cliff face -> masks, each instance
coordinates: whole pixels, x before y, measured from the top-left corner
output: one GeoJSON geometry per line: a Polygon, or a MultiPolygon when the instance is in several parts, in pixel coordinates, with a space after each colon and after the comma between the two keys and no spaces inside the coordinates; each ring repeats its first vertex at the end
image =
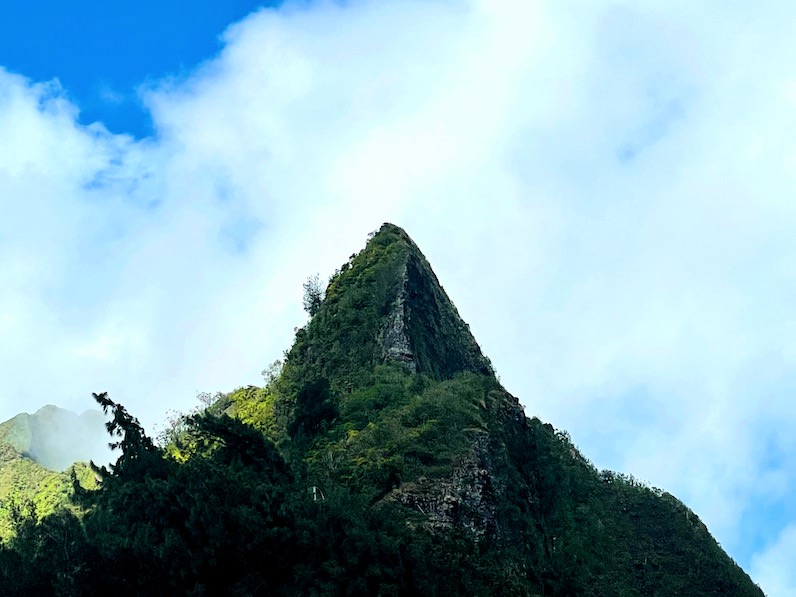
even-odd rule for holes
{"type": "Polygon", "coordinates": [[[397,295],[390,306],[383,328],[379,336],[379,344],[381,348],[382,358],[386,361],[391,361],[404,364],[411,373],[417,373],[416,355],[409,338],[407,306],[407,273],[406,262],[399,272],[401,282],[397,295]]]}
{"type": "Polygon", "coordinates": [[[484,433],[473,438],[470,451],[453,464],[449,476],[433,479],[422,476],[415,480],[404,483],[389,494],[385,499],[392,499],[407,507],[417,509],[427,520],[428,527],[439,529],[465,528],[476,539],[495,538],[501,535],[497,511],[501,488],[495,486],[496,477],[490,456],[488,435],[484,433]]]}
{"type": "Polygon", "coordinates": [[[460,532],[498,560],[500,570],[519,594],[588,595],[763,594],[721,549],[696,516],[674,497],[642,486],[629,477],[595,469],[571,443],[567,434],[526,415],[517,400],[500,385],[490,364],[415,244],[402,229],[386,223],[331,279],[319,309],[304,328],[299,330],[279,376],[266,388],[243,390],[230,396],[229,411],[262,429],[274,440],[294,467],[303,469],[307,484],[331,493],[335,488],[365,496],[374,509],[389,504],[403,510],[407,523],[445,532],[460,532]]]}
{"type": "Polygon", "coordinates": [[[486,375],[492,375],[491,366],[440,284],[419,248],[403,230],[391,224],[385,224],[370,240],[366,248],[344,265],[330,282],[319,310],[298,336],[288,360],[293,365],[311,364],[332,380],[386,361],[401,362],[412,372],[428,375],[436,379],[447,379],[460,372],[471,371],[486,375]]]}
{"type": "Polygon", "coordinates": [[[405,283],[407,297],[406,306],[409,334],[421,365],[421,370],[429,371],[434,376],[444,379],[464,371],[490,376],[494,375],[491,364],[481,351],[467,324],[461,319],[456,309],[442,288],[422,253],[416,247],[407,258],[405,283]]]}

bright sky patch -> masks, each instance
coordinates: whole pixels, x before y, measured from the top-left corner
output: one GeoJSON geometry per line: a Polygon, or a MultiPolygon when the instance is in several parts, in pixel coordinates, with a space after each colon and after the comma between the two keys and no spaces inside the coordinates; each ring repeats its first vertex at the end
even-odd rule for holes
{"type": "Polygon", "coordinates": [[[139,137],[151,134],[151,120],[137,93],[139,87],[167,76],[183,77],[190,73],[197,64],[214,56],[220,49],[219,35],[230,24],[262,5],[274,5],[273,0],[226,0],[222,2],[210,0],[190,1],[186,0],[114,2],[105,0],[77,0],[66,2],[55,0],[4,0],[0,13],[0,66],[38,81],[58,79],[67,94],[80,109],[80,123],[100,121],[113,132],[129,133],[139,137]]]}

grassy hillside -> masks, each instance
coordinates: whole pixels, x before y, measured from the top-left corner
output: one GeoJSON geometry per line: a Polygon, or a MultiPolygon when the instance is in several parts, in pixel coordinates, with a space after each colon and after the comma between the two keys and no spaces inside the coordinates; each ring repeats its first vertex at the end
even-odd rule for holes
{"type": "Polygon", "coordinates": [[[96,478],[88,466],[84,464],[76,464],[65,472],[52,471],[43,467],[33,460],[21,454],[11,445],[0,442],[0,541],[6,541],[13,537],[17,527],[24,518],[39,519],[50,515],[64,508],[71,508],[73,492],[72,471],[85,487],[96,487],[96,478]]]}

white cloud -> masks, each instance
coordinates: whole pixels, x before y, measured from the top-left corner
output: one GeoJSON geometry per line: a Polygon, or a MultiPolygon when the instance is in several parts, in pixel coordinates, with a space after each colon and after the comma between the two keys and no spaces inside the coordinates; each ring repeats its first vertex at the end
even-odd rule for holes
{"type": "MultiPolygon", "coordinates": [[[[5,286],[0,298],[0,419],[51,402],[82,409],[91,391],[108,390],[151,426],[167,408],[187,408],[197,390],[220,390],[258,381],[260,370],[289,346],[293,326],[300,324],[301,281],[315,270],[327,274],[363,245],[366,234],[388,219],[404,226],[422,248],[510,390],[521,397],[528,411],[567,429],[597,466],[619,468],[671,490],[695,509],[739,562],[748,563],[762,539],[749,540],[748,528],[764,504],[779,504],[771,529],[796,521],[796,513],[782,506],[796,483],[796,446],[786,430],[792,428],[796,318],[792,317],[794,243],[794,72],[791,64],[793,15],[786,4],[763,11],[736,4],[503,1],[321,3],[257,12],[226,31],[224,51],[183,80],[165,80],[144,91],[158,137],[143,142],[74,124],[76,111],[53,83],[39,85],[0,71],[0,274],[5,286]]],[[[778,553],[796,554],[786,541],[778,553]]]]}

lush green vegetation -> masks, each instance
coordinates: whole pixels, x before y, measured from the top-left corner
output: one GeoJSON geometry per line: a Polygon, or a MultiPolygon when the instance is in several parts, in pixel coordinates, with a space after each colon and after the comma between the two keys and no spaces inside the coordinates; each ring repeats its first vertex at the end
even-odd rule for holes
{"type": "Polygon", "coordinates": [[[187,420],[181,437],[182,463],[154,444],[126,411],[103,396],[113,413],[123,453],[111,470],[99,469],[102,480],[101,490],[77,490],[78,513],[66,510],[39,519],[23,518],[18,523],[16,536],[0,555],[0,594],[130,594],[280,594],[289,595],[448,594],[451,586],[469,590],[486,577],[475,546],[457,532],[441,536],[423,529],[418,515],[412,515],[416,527],[406,526],[406,516],[396,504],[373,505],[362,495],[342,487],[327,487],[321,498],[309,491],[305,479],[296,478],[271,442],[256,430],[225,415],[200,414],[187,420]],[[457,565],[467,561],[467,573],[462,576],[457,565]]]}
{"type": "Polygon", "coordinates": [[[72,507],[73,486],[72,475],[76,477],[83,487],[96,487],[96,479],[90,468],[84,464],[77,463],[69,470],[63,473],[48,470],[22,454],[9,444],[0,442],[0,541],[8,540],[12,538],[20,521],[27,518],[38,519],[54,513],[62,509],[72,507]]]}
{"type": "Polygon", "coordinates": [[[628,595],[762,595],[743,571],[724,553],[695,514],[674,497],[618,474],[597,471],[564,434],[536,419],[526,418],[517,400],[502,388],[476,343],[439,286],[423,256],[401,229],[387,225],[331,279],[322,301],[308,300],[310,321],[298,334],[282,366],[273,366],[264,387],[245,387],[207,402],[205,408],[174,422],[159,444],[149,438],[134,417],[104,394],[94,396],[112,417],[109,428],[122,453],[111,468],[94,468],[100,487],[88,490],[75,476],[67,492],[71,507],[28,510],[12,507],[8,519],[13,535],[0,550],[0,594],[75,595],[628,595]]]}

